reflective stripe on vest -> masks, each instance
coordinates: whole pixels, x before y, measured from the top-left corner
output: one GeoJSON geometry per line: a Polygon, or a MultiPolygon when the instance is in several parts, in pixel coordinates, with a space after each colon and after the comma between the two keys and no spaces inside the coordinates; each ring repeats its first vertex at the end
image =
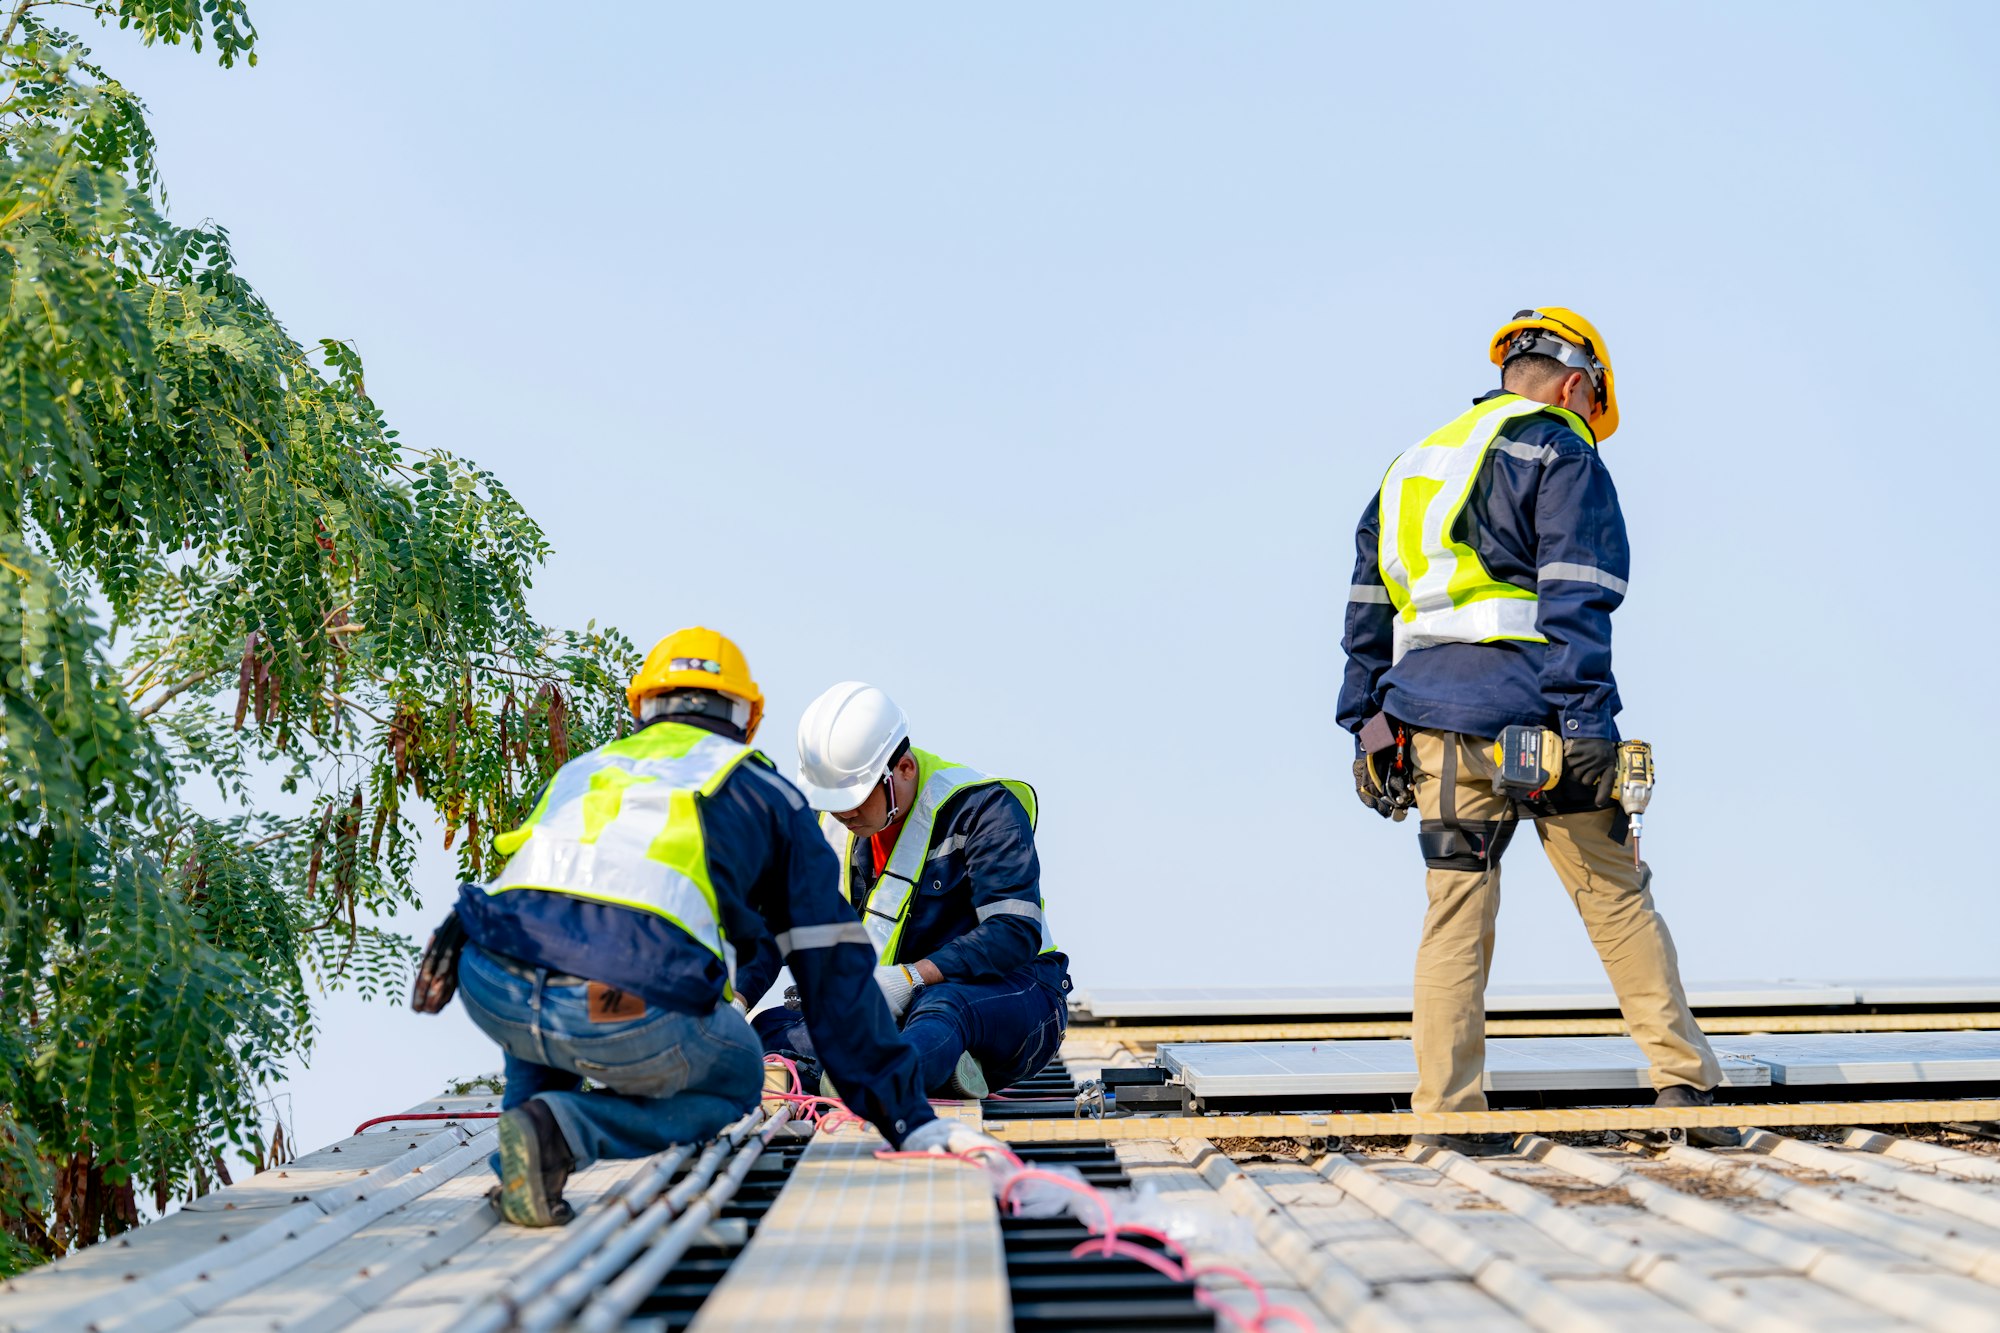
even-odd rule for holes
{"type": "MultiPolygon", "coordinates": [[[[918,762],[918,798],[906,816],[892,853],[860,915],[882,963],[898,962],[897,953],[910,902],[926,860],[941,859],[960,846],[948,839],[938,847],[931,846],[937,813],[958,791],[982,785],[1003,784],[1021,801],[1033,828],[1038,818],[1034,789],[1022,781],[993,777],[962,765],[951,764],[913,746],[911,752],[918,762]]],[[[1001,914],[1031,915],[1037,921],[1041,940],[1040,954],[1057,949],[1046,919],[1045,899],[1035,904],[1010,900],[977,909],[980,922],[1001,914]]],[[[822,829],[841,858],[841,897],[851,902],[852,863],[856,840],[830,814],[822,815],[822,829]]]]}
{"type": "Polygon", "coordinates": [[[734,996],[735,956],[720,922],[695,798],[715,792],[739,763],[756,753],[748,747],[683,723],[655,723],[636,734],[587,752],[562,766],[525,824],[495,839],[496,848],[511,857],[499,876],[484,888],[489,895],[517,889],[536,889],[625,906],[666,918],[717,956],[726,968],[725,996],[734,996]]]}
{"type": "Polygon", "coordinates": [[[1579,418],[1565,409],[1507,394],[1477,405],[1396,458],[1383,480],[1379,506],[1378,565],[1394,611],[1392,656],[1396,661],[1412,649],[1453,642],[1548,641],[1538,630],[1537,592],[1494,579],[1471,546],[1452,537],[1454,527],[1469,498],[1489,449],[1507,422],[1539,414],[1555,415],[1588,442],[1592,437],[1579,418]]]}

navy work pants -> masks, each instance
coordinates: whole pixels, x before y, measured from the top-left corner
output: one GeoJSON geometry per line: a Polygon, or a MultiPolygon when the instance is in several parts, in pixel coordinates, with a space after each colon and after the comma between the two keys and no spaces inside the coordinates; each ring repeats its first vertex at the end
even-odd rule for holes
{"type": "MultiPolygon", "coordinates": [[[[922,1079],[928,1095],[943,1096],[961,1055],[969,1051],[979,1061],[991,1088],[997,1090],[1042,1069],[1057,1053],[1066,1031],[1067,1007],[1064,995],[1034,978],[1024,969],[996,981],[951,981],[920,987],[902,1021],[903,1034],[918,1054],[922,1079]]],[[[755,1023],[765,1051],[820,1063],[799,1012],[781,1009],[759,1013],[755,1023]]]]}

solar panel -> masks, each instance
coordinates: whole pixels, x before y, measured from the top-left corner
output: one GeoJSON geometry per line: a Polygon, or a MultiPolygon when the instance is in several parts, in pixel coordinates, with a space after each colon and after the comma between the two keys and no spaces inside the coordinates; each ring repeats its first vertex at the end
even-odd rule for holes
{"type": "MultiPolygon", "coordinates": [[[[1416,1087],[1416,1071],[1412,1043],[1406,1040],[1358,1040],[1352,1041],[1164,1044],[1158,1047],[1159,1064],[1180,1076],[1195,1096],[1218,1097],[1409,1093],[1416,1087]]],[[[1622,1037],[1569,1037],[1488,1039],[1484,1087],[1492,1091],[1650,1089],[1649,1064],[1635,1042],[1622,1037]]],[[[1769,1071],[1753,1061],[1733,1057],[1723,1061],[1724,1082],[1733,1086],[1761,1086],[1770,1083],[1769,1071]]]]}
{"type": "Polygon", "coordinates": [[[1721,1040],[1731,1053],[1766,1065],[1773,1083],[1788,1085],[1819,1084],[1964,1082],[2000,1079],[2000,1031],[1946,1031],[1925,1033],[1796,1034],[1731,1036],[1721,1040]]]}
{"type": "Polygon", "coordinates": [[[1076,1006],[1096,1018],[1307,1016],[1408,1012],[1412,991],[1408,984],[1381,984],[1331,988],[1319,986],[1257,987],[1090,988],[1076,992],[1076,1006]]]}
{"type": "MultiPolygon", "coordinates": [[[[1072,998],[1077,1009],[1095,1019],[1223,1018],[1333,1016],[1363,1014],[1408,1015],[1414,999],[1409,985],[1384,983],[1341,986],[1102,988],[1079,989],[1072,998]]],[[[1852,1005],[1858,1002],[1855,985],[1811,980],[1768,980],[1696,982],[1687,987],[1690,1003],[1700,1009],[1772,1008],[1852,1005]]],[[[1490,986],[1485,1000],[1488,1013],[1616,1011],[1616,996],[1604,980],[1583,983],[1505,984],[1490,986]]],[[[1944,983],[1974,994],[1969,988],[1983,985],[2000,1001],[2000,981],[1944,983]]],[[[1912,988],[1926,983],[1878,983],[1912,988]]],[[[1914,1002],[1876,999],[1877,1003],[1914,1002]]]]}
{"type": "Polygon", "coordinates": [[[1854,982],[1860,1002],[1866,1004],[2000,1004],[2000,978],[1891,978],[1854,982]]]}

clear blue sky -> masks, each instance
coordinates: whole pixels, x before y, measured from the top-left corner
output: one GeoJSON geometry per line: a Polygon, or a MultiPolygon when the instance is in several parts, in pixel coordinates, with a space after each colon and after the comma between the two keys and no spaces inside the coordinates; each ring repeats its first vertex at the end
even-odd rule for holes
{"type": "MultiPolygon", "coordinates": [[[[1046,900],[1081,984],[1386,982],[1407,977],[1424,899],[1412,825],[1389,827],[1355,803],[1332,707],[1353,523],[1389,459],[1493,383],[1485,339],[1518,306],[1572,304],[1603,329],[1618,369],[1625,425],[1606,447],[1635,542],[1633,593],[1616,620],[1625,730],[1657,744],[1661,776],[1645,847],[1689,977],[1971,974],[1996,970],[2000,874],[1986,831],[1999,804],[1990,528],[1994,497],[1996,10],[1986,5],[1214,6],[1196,4],[775,6],[266,3],[258,68],[225,72],[186,51],[99,47],[153,108],[174,214],[228,225],[245,269],[299,336],[353,339],[377,400],[409,438],[474,457],[523,494],[558,549],[535,595],[546,620],[615,622],[642,643],[692,621],[736,635],[772,699],[761,741],[789,769],[797,714],[825,684],[858,676],[890,689],[929,748],[1039,786],[1046,900]]],[[[295,1096],[308,1144],[498,1061],[466,1020],[337,1002],[295,1096]]],[[[1532,839],[1510,854],[1496,980],[1585,980],[1598,965],[1532,839]]],[[[436,856],[426,918],[452,896],[436,856]]]]}

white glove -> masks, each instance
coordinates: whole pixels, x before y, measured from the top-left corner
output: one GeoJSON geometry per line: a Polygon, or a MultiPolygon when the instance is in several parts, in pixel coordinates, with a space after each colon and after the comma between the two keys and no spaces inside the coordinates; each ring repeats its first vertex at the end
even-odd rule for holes
{"type": "Polygon", "coordinates": [[[901,1145],[901,1152],[931,1152],[957,1155],[982,1150],[1007,1151],[997,1139],[948,1117],[939,1117],[920,1126],[905,1137],[901,1145]]]}
{"type": "Polygon", "coordinates": [[[749,1016],[750,1008],[748,1003],[740,992],[732,995],[731,1004],[741,1015],[747,1018],[749,1016]]]}
{"type": "Polygon", "coordinates": [[[874,971],[874,979],[882,991],[893,1017],[899,1021],[909,1007],[914,991],[920,984],[912,969],[904,965],[878,966],[874,971]]]}

